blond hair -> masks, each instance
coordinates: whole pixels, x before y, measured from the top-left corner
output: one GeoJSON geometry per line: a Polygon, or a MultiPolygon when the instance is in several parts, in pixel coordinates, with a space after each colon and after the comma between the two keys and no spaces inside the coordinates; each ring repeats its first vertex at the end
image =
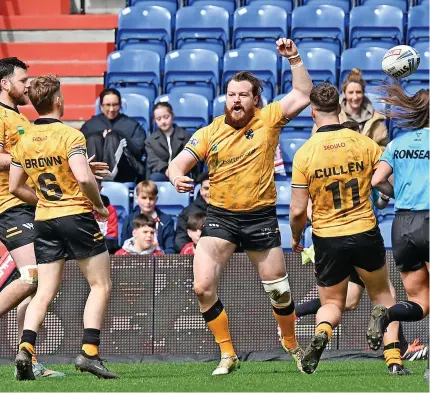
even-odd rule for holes
{"type": "Polygon", "coordinates": [[[45,115],[51,112],[53,108],[54,102],[57,95],[60,90],[60,81],[57,76],[51,75],[44,75],[36,78],[31,81],[29,90],[28,95],[32,103],[39,115],[45,115]]]}
{"type": "Polygon", "coordinates": [[[346,87],[351,83],[356,83],[360,84],[364,92],[366,84],[363,78],[362,77],[362,73],[360,69],[354,68],[353,68],[344,81],[342,85],[342,91],[345,95],[346,87]]]}
{"type": "Polygon", "coordinates": [[[144,193],[150,196],[155,198],[158,194],[158,190],[157,186],[153,181],[149,180],[145,180],[137,184],[136,189],[136,195],[138,196],[144,193]]]}

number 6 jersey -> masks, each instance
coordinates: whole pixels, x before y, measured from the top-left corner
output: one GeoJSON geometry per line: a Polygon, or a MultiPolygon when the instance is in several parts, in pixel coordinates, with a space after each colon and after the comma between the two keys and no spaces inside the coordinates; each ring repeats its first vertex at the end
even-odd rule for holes
{"type": "Polygon", "coordinates": [[[75,154],[81,154],[86,155],[86,143],[84,135],[79,131],[71,127],[64,125],[60,120],[43,118],[35,121],[34,125],[28,128],[20,137],[12,152],[12,165],[22,167],[36,185],[36,192],[39,199],[36,210],[35,220],[42,221],[65,216],[91,212],[92,204],[83,193],[69,166],[68,159],[75,154]]]}
{"type": "Polygon", "coordinates": [[[322,127],[296,152],[293,162],[292,188],[308,188],[310,197],[312,201],[312,223],[313,233],[321,237],[332,237],[352,235],[373,229],[377,224],[370,199],[372,174],[378,165],[382,152],[380,148],[372,139],[349,129],[344,129],[339,123],[322,127]]]}

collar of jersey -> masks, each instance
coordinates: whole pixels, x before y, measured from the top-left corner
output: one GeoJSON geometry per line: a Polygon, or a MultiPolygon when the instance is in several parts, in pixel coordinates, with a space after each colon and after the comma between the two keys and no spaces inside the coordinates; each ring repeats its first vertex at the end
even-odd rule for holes
{"type": "Polygon", "coordinates": [[[1,102],[0,101],[0,106],[4,107],[5,108],[13,111],[19,114],[20,113],[18,109],[19,108],[14,108],[7,105],[1,102]]]}
{"type": "Polygon", "coordinates": [[[52,118],[38,118],[40,119],[36,119],[34,122],[35,125],[40,125],[56,123],[56,122],[63,123],[60,120],[52,118]]]}
{"type": "Polygon", "coordinates": [[[346,128],[339,124],[331,124],[320,127],[317,131],[318,132],[324,132],[335,131],[340,130],[346,128]]]}

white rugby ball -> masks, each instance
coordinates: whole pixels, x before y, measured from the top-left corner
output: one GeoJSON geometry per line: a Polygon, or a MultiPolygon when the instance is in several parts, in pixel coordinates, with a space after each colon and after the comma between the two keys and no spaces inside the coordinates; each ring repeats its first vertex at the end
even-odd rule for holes
{"type": "Polygon", "coordinates": [[[417,70],[420,63],[420,56],[417,50],[407,45],[399,45],[394,47],[387,51],[383,58],[382,63],[382,68],[385,73],[397,79],[406,77],[412,74],[417,70]]]}

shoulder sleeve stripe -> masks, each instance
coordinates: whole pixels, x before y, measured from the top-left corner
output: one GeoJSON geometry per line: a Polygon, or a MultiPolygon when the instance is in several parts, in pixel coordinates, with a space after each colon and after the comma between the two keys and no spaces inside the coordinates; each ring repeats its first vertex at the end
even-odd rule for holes
{"type": "Polygon", "coordinates": [[[193,150],[188,147],[185,147],[184,150],[187,151],[193,155],[193,156],[196,160],[197,161],[201,160],[199,158],[193,150]]]}
{"type": "Polygon", "coordinates": [[[4,146],[4,144],[2,143],[0,143],[0,147],[3,148],[4,146]]]}
{"type": "Polygon", "coordinates": [[[22,168],[22,165],[21,164],[17,162],[12,160],[11,163],[13,165],[17,167],[22,168]]]}
{"type": "Polygon", "coordinates": [[[86,151],[84,150],[75,150],[77,151],[73,151],[68,155],[68,159],[69,158],[74,155],[79,154],[86,155],[86,151]]]}
{"type": "Polygon", "coordinates": [[[295,184],[293,183],[292,182],[291,187],[296,188],[308,188],[308,185],[300,184],[295,184]]]}

